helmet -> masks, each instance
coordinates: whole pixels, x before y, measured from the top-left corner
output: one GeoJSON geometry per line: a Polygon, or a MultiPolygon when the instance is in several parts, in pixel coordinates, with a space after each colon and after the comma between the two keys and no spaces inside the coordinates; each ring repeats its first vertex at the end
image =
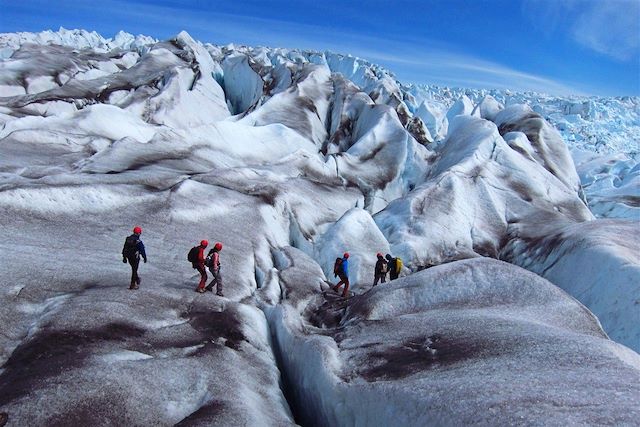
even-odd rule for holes
{"type": "Polygon", "coordinates": [[[376,257],[380,258],[383,257],[382,253],[378,252],[376,255],[376,257]]]}
{"type": "Polygon", "coordinates": [[[142,232],[142,231],[141,227],[137,226],[136,225],[133,229],[133,233],[136,234],[141,234],[142,232]]]}
{"type": "Polygon", "coordinates": [[[393,257],[389,254],[386,254],[385,258],[388,260],[391,260],[392,258],[393,257]]]}
{"type": "Polygon", "coordinates": [[[208,245],[208,241],[206,240],[202,240],[200,243],[201,246],[206,248],[208,245]]]}
{"type": "Polygon", "coordinates": [[[222,243],[218,242],[216,242],[214,246],[214,249],[219,251],[221,250],[223,246],[222,243]]]}
{"type": "Polygon", "coordinates": [[[346,251],[343,255],[344,258],[349,258],[349,253],[347,252],[346,251]]]}

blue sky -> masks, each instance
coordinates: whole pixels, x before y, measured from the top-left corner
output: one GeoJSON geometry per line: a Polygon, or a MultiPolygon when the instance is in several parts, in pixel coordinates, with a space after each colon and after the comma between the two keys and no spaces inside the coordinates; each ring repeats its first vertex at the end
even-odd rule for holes
{"type": "Polygon", "coordinates": [[[165,39],[185,30],[198,40],[215,44],[229,43],[332,51],[358,56],[387,67],[404,83],[436,84],[442,86],[534,90],[554,94],[588,94],[610,96],[640,95],[640,0],[372,0],[364,1],[308,0],[285,1],[123,0],[86,1],[74,0],[0,0],[0,32],[56,30],[60,27],[96,31],[105,37],[111,37],[120,30],[165,39]]]}

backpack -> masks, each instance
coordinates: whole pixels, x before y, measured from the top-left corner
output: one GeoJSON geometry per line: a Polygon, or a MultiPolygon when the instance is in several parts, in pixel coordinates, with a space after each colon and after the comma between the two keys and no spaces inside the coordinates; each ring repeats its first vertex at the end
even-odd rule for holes
{"type": "Polygon", "coordinates": [[[187,260],[193,264],[197,263],[198,261],[199,246],[195,246],[189,250],[187,257],[187,260]]]}
{"type": "Polygon", "coordinates": [[[207,255],[205,259],[205,266],[209,267],[210,268],[212,267],[213,259],[212,255],[207,255]]]}
{"type": "Polygon", "coordinates": [[[124,244],[123,255],[128,258],[136,256],[138,252],[138,244],[139,240],[138,236],[134,235],[129,235],[126,239],[124,244]]]}
{"type": "Polygon", "coordinates": [[[400,257],[396,257],[396,274],[398,274],[401,272],[403,265],[403,263],[400,257]]]}
{"type": "Polygon", "coordinates": [[[337,276],[342,273],[343,269],[342,268],[342,258],[336,258],[334,265],[333,271],[334,273],[334,277],[337,276]]]}

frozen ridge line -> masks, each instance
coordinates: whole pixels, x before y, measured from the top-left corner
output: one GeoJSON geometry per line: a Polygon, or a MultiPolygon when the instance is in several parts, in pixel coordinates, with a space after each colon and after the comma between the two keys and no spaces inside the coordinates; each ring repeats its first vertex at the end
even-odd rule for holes
{"type": "Polygon", "coordinates": [[[569,147],[601,154],[625,154],[637,162],[640,151],[640,96],[610,97],[586,96],[574,95],[561,97],[548,94],[532,92],[518,92],[506,90],[496,90],[452,88],[424,85],[407,85],[402,88],[413,97],[408,103],[413,112],[420,107],[420,103],[425,102],[433,106],[448,109],[461,98],[468,97],[473,104],[477,104],[487,97],[491,97],[505,106],[526,103],[558,129],[569,147]]]}
{"type": "Polygon", "coordinates": [[[120,30],[113,38],[105,38],[94,31],[90,32],[85,30],[78,29],[70,30],[60,27],[58,31],[52,31],[50,30],[37,33],[24,32],[12,33],[0,33],[0,59],[7,58],[22,45],[26,43],[30,43],[44,45],[50,45],[52,44],[71,47],[77,49],[93,49],[100,52],[106,52],[115,49],[143,49],[144,47],[158,42],[158,40],[148,36],[140,35],[136,36],[120,30]]]}
{"type": "MultiPolygon", "coordinates": [[[[637,163],[640,150],[640,96],[614,97],[576,96],[561,97],[543,93],[514,91],[440,87],[433,85],[404,85],[396,81],[402,91],[404,100],[413,114],[426,102],[430,110],[435,110],[444,115],[454,103],[466,96],[476,105],[489,95],[505,106],[521,103],[526,103],[558,129],[570,148],[602,154],[625,154],[637,163]]],[[[22,43],[57,44],[80,49],[92,48],[103,52],[118,48],[127,50],[133,48],[142,51],[148,46],[159,41],[144,35],[135,36],[120,30],[113,38],[105,38],[96,32],[76,29],[68,30],[61,27],[58,31],[45,31],[38,33],[0,33],[0,58],[8,58],[22,43]]],[[[263,54],[276,54],[294,59],[299,56],[311,61],[324,57],[331,64],[333,72],[341,72],[363,88],[367,87],[366,75],[379,79],[385,77],[395,80],[395,75],[383,67],[357,57],[329,52],[300,51],[295,49],[238,46],[231,44],[223,48],[256,56],[263,54]]],[[[203,44],[217,50],[221,47],[208,43],[203,44]]]]}

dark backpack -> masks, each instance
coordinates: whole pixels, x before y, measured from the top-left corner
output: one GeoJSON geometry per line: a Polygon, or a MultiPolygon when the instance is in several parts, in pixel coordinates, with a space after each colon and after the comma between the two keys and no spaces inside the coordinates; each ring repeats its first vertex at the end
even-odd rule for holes
{"type": "Polygon", "coordinates": [[[139,239],[137,235],[131,235],[126,238],[124,245],[123,251],[123,255],[128,258],[136,256],[138,252],[138,245],[139,239]]]}
{"type": "Polygon", "coordinates": [[[199,246],[195,246],[189,250],[187,257],[187,260],[193,264],[197,263],[198,261],[199,246]]]}
{"type": "Polygon", "coordinates": [[[343,270],[342,267],[342,262],[343,262],[342,258],[336,258],[333,271],[334,271],[334,276],[337,276],[341,274],[343,270]]]}

